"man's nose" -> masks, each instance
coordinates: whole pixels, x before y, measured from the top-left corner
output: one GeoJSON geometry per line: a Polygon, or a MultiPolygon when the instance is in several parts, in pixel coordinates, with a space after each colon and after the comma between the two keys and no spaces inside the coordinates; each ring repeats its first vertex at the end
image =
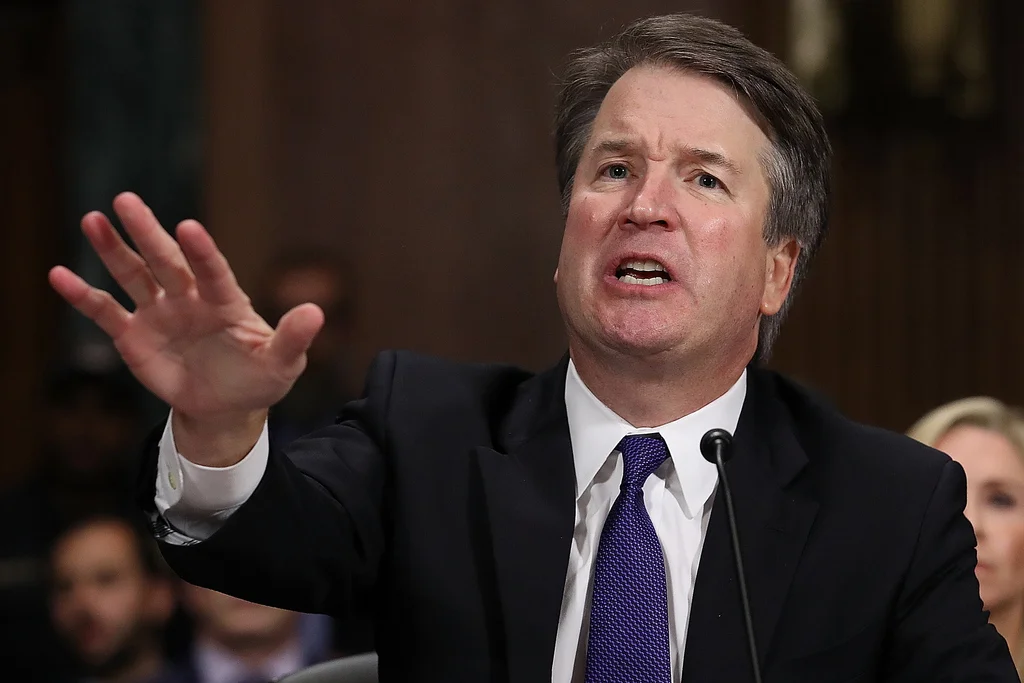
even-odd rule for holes
{"type": "Polygon", "coordinates": [[[674,229],[678,226],[673,198],[674,189],[672,179],[666,170],[656,169],[648,172],[637,186],[635,193],[624,214],[621,226],[627,229],[648,229],[656,226],[665,229],[674,229]]]}

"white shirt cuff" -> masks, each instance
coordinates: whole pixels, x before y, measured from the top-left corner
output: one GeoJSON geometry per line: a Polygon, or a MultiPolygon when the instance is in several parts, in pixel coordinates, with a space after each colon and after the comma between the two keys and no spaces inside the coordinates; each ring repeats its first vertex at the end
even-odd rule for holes
{"type": "Polygon", "coordinates": [[[254,447],[241,461],[228,467],[209,467],[192,463],[178,452],[173,437],[171,416],[169,416],[159,445],[155,502],[158,513],[170,526],[160,540],[177,545],[187,545],[207,539],[220,529],[229,516],[251,496],[260,482],[265,471],[269,455],[269,440],[266,422],[254,447]]]}

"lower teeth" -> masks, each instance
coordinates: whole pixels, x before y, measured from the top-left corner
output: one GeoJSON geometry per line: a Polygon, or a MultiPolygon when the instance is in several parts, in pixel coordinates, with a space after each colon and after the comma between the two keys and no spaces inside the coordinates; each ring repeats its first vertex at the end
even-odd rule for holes
{"type": "Polygon", "coordinates": [[[648,278],[638,278],[630,274],[626,274],[619,278],[620,281],[627,284],[636,284],[650,286],[664,284],[668,280],[659,276],[648,278]]]}

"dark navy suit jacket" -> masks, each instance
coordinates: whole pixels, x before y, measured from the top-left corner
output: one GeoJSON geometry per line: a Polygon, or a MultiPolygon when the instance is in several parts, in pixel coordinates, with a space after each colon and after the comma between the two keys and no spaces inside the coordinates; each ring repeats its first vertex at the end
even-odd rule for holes
{"type": "MultiPolygon", "coordinates": [[[[503,366],[460,364],[407,353],[382,353],[370,371],[364,398],[346,407],[337,424],[273,453],[257,491],[210,540],[188,547],[162,545],[167,560],[187,580],[256,601],[302,611],[324,611],[343,618],[361,601],[373,604],[381,681],[501,681],[533,683],[549,679],[574,520],[575,475],[564,400],[566,361],[538,375],[503,366]]],[[[734,496],[765,683],[945,682],[1006,683],[1018,680],[1004,641],[987,622],[978,593],[974,534],[964,515],[966,477],[951,459],[904,437],[851,422],[802,389],[774,373],[750,367],[746,397],[727,470],[734,496]]],[[[739,683],[752,680],[723,500],[715,498],[694,590],[682,675],[687,683],[739,683]]],[[[157,454],[153,439],[140,481],[139,501],[152,512],[157,454]]]]}

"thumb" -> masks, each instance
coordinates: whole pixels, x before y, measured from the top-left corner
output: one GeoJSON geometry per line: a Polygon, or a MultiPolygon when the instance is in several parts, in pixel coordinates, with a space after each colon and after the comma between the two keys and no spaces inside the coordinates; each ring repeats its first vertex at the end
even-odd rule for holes
{"type": "Polygon", "coordinates": [[[272,362],[286,368],[290,368],[301,362],[305,353],[324,324],[324,313],[316,304],[306,303],[291,309],[281,318],[269,345],[268,354],[272,362]]]}

